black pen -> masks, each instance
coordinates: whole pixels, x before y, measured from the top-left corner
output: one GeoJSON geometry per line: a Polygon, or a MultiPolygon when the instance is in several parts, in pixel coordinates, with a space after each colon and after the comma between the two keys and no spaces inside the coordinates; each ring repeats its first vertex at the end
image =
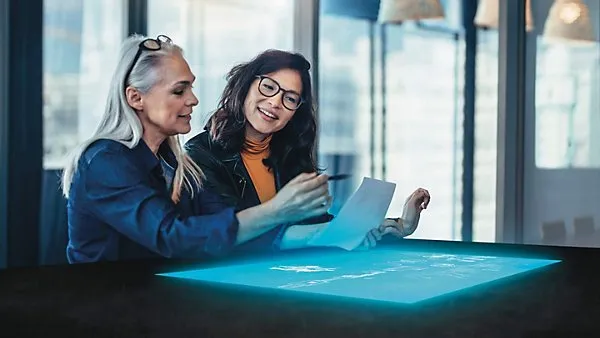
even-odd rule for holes
{"type": "Polygon", "coordinates": [[[351,175],[347,174],[337,174],[339,175],[335,175],[329,176],[328,181],[341,180],[346,179],[351,177],[351,175]]]}

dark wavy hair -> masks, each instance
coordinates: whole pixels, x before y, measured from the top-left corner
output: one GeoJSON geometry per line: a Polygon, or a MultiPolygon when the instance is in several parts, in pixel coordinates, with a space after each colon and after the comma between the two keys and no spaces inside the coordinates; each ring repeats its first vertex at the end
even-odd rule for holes
{"type": "Polygon", "coordinates": [[[256,80],[256,76],[268,74],[283,69],[291,69],[299,72],[302,83],[302,97],[304,101],[284,128],[273,134],[270,145],[271,155],[265,162],[270,168],[276,165],[285,169],[294,171],[293,176],[302,172],[312,172],[318,170],[313,154],[317,129],[310,74],[310,64],[302,55],[279,50],[268,50],[263,52],[250,61],[237,65],[231,69],[226,78],[227,84],[221,96],[217,109],[206,125],[212,139],[228,151],[240,152],[245,142],[246,119],[244,112],[244,103],[252,83],[256,80]]]}

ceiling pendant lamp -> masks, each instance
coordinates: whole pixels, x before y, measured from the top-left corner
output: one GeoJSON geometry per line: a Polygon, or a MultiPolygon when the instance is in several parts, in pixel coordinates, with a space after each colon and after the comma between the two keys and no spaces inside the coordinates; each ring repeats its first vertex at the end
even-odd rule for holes
{"type": "MultiPolygon", "coordinates": [[[[474,21],[475,25],[484,28],[492,28],[497,29],[499,24],[499,0],[480,0],[478,6],[476,14],[474,21]]],[[[526,31],[529,31],[533,30],[534,26],[533,18],[531,8],[531,4],[530,0],[526,0],[525,7],[526,5],[526,31]]]]}
{"type": "Polygon", "coordinates": [[[443,8],[439,0],[381,0],[379,9],[378,20],[381,23],[401,23],[407,21],[415,21],[429,19],[444,19],[445,16],[443,8]]]}
{"type": "Polygon", "coordinates": [[[567,40],[579,42],[594,42],[596,41],[590,19],[588,7],[580,0],[555,0],[551,8],[545,24],[543,35],[546,40],[567,40]]]}

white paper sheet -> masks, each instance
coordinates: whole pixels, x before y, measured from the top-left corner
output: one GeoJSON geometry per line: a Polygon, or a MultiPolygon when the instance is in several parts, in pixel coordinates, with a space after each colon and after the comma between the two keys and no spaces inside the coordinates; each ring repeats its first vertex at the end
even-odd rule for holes
{"type": "Polygon", "coordinates": [[[342,248],[346,250],[352,250],[358,247],[363,241],[367,233],[381,224],[385,217],[393,196],[396,185],[392,183],[365,177],[359,188],[349,199],[342,208],[338,214],[322,232],[309,241],[309,245],[320,246],[334,246],[342,248]]]}

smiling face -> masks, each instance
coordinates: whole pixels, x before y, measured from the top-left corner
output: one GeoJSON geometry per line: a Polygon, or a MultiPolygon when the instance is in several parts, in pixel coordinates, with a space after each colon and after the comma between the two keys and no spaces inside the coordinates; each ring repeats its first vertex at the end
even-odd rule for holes
{"type": "Polygon", "coordinates": [[[191,129],[190,121],[193,107],[198,104],[198,100],[192,91],[192,87],[195,77],[191,71],[188,64],[180,53],[174,53],[163,58],[157,71],[158,79],[157,83],[146,94],[138,93],[139,99],[132,107],[138,111],[138,115],[143,126],[145,135],[151,135],[155,138],[164,138],[175,135],[188,133],[191,129]]]}
{"type": "Polygon", "coordinates": [[[285,106],[292,107],[295,105],[294,100],[299,98],[302,94],[302,82],[300,74],[296,70],[288,69],[282,69],[272,73],[264,74],[263,81],[258,77],[251,85],[249,91],[244,102],[244,113],[247,122],[246,127],[246,137],[256,141],[261,141],[270,135],[284,128],[293,116],[296,110],[291,110],[285,106]],[[275,91],[277,84],[281,89],[275,96],[268,97],[260,92],[267,93],[275,91]],[[289,94],[284,94],[285,90],[289,94]],[[258,88],[261,86],[265,88],[258,88]]]}

